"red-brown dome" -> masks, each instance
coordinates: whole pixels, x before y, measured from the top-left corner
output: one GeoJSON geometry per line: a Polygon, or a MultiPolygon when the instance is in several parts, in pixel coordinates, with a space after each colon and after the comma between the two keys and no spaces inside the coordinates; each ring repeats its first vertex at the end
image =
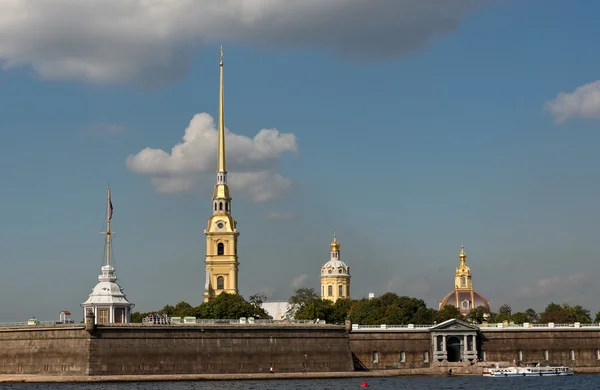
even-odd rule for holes
{"type": "Polygon", "coordinates": [[[490,310],[489,301],[484,297],[475,291],[471,290],[467,290],[463,291],[459,290],[455,290],[448,294],[440,303],[440,309],[447,305],[451,305],[460,309],[461,313],[466,314],[471,311],[471,310],[480,306],[484,307],[488,311],[490,310]]]}

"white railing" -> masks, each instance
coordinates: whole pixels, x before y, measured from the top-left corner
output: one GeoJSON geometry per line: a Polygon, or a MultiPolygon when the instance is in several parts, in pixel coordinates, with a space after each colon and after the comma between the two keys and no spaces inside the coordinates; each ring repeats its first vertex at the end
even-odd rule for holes
{"type": "Polygon", "coordinates": [[[0,323],[0,327],[43,327],[66,326],[72,326],[76,325],[81,326],[84,324],[75,324],[71,321],[65,323],[57,321],[36,321],[35,323],[27,321],[23,322],[14,322],[0,323]]]}
{"type": "MultiPolygon", "coordinates": [[[[595,328],[600,329],[600,324],[588,323],[584,324],[575,322],[577,323],[565,324],[547,323],[543,324],[535,323],[528,323],[520,324],[504,323],[470,324],[478,327],[482,330],[491,329],[504,329],[508,330],[523,329],[536,329],[545,328],[549,329],[556,328],[595,328]]],[[[438,325],[416,325],[412,324],[404,325],[389,325],[385,324],[377,325],[368,325],[352,324],[352,330],[376,331],[393,330],[404,330],[408,331],[413,330],[421,331],[431,329],[438,325]]]]}
{"type": "Polygon", "coordinates": [[[198,319],[194,317],[147,317],[142,319],[142,324],[145,325],[221,325],[219,324],[228,325],[238,324],[249,325],[274,325],[297,324],[306,324],[323,325],[327,323],[323,320],[287,320],[259,319],[255,319],[251,317],[235,319],[198,319]]]}

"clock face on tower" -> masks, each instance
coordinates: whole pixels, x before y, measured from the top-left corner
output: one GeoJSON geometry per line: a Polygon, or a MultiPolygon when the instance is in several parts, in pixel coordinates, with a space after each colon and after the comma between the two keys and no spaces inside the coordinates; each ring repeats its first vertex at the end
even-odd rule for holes
{"type": "Polygon", "coordinates": [[[225,225],[223,221],[218,221],[216,224],[217,228],[219,229],[223,229],[225,225]]]}

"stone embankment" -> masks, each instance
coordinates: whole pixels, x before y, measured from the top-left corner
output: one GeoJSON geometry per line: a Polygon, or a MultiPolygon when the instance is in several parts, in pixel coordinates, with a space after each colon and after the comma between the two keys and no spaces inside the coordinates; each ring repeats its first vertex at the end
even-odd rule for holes
{"type": "Polygon", "coordinates": [[[0,383],[74,383],[97,382],[134,382],[157,381],[203,381],[226,380],[250,380],[273,379],[311,379],[344,378],[391,377],[409,375],[436,375],[429,369],[401,369],[399,370],[389,370],[346,372],[284,373],[224,374],[199,374],[165,375],[136,375],[84,376],[62,376],[40,375],[0,375],[0,383]]]}

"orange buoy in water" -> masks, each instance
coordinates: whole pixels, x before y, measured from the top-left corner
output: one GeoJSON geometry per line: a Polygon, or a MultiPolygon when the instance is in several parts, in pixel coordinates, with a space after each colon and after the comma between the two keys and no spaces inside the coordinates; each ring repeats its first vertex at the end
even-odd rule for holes
{"type": "Polygon", "coordinates": [[[368,386],[367,382],[362,381],[364,382],[361,383],[361,387],[368,387],[368,386]]]}

